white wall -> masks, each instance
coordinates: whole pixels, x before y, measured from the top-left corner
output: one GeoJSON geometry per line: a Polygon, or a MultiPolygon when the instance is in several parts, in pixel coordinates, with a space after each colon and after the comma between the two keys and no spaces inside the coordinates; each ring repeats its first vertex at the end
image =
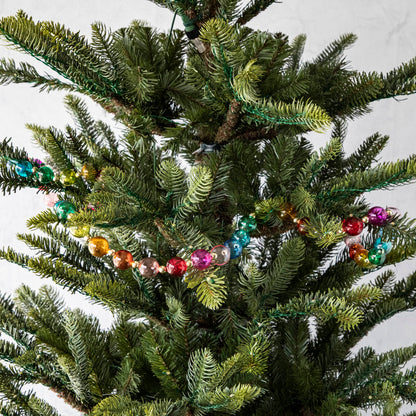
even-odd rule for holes
{"type": "MultiPolygon", "coordinates": [[[[321,51],[327,44],[343,33],[352,32],[359,36],[357,44],[347,52],[353,67],[360,70],[387,71],[416,55],[415,41],[416,37],[416,3],[409,0],[397,0],[393,2],[385,0],[343,0],[284,0],[282,4],[275,4],[263,15],[253,20],[252,27],[283,32],[292,37],[305,32],[308,36],[304,58],[311,58],[321,51]]],[[[172,13],[143,0],[126,0],[122,2],[84,1],[79,0],[63,1],[0,0],[0,16],[9,16],[21,8],[36,20],[53,20],[63,23],[73,30],[90,35],[89,24],[99,20],[114,29],[127,25],[133,19],[145,20],[155,26],[167,31],[171,26],[172,13]]],[[[12,137],[14,144],[25,147],[33,157],[43,158],[41,151],[33,146],[30,133],[25,128],[25,123],[35,123],[45,126],[53,125],[59,128],[71,122],[62,105],[63,93],[42,94],[27,85],[0,87],[0,138],[12,137]]],[[[411,96],[402,101],[384,100],[373,104],[373,113],[350,124],[346,149],[351,152],[366,137],[377,131],[391,136],[391,142],[381,157],[386,161],[406,157],[415,151],[414,140],[416,97],[411,96]]],[[[42,197],[33,190],[25,190],[11,196],[0,197],[0,247],[9,245],[23,252],[27,252],[27,247],[15,238],[16,233],[26,233],[25,220],[44,209],[42,197]]],[[[416,341],[413,328],[416,323],[416,313],[404,313],[377,327],[363,343],[372,345],[379,352],[392,348],[407,345],[416,341]]],[[[389,192],[376,192],[368,196],[374,204],[395,206],[416,218],[415,197],[415,184],[389,192]]],[[[0,290],[11,293],[24,282],[34,288],[50,282],[42,280],[28,272],[5,262],[0,262],[0,290]]],[[[71,296],[65,296],[71,307],[81,307],[100,314],[104,325],[109,325],[110,315],[91,305],[79,296],[71,296]]],[[[410,261],[397,266],[398,277],[403,277],[416,268],[416,261],[410,261]]],[[[51,393],[41,390],[62,409],[63,415],[74,415],[78,413],[65,406],[51,393]]],[[[0,56],[34,61],[0,45],[0,56]]],[[[325,142],[327,136],[314,134],[313,139],[318,147],[325,142]]],[[[99,118],[108,117],[102,109],[92,104],[94,114],[99,118]]],[[[174,26],[180,29],[181,23],[179,18],[174,26]]]]}

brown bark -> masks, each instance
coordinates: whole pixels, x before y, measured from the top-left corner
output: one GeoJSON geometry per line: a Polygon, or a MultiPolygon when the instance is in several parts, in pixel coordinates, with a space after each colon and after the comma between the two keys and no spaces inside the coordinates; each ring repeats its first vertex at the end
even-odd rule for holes
{"type": "Polygon", "coordinates": [[[234,98],[231,103],[230,107],[227,113],[226,119],[222,126],[219,129],[217,133],[215,138],[215,142],[220,143],[225,142],[230,140],[233,135],[234,130],[238,122],[240,114],[241,107],[241,103],[234,98]]]}

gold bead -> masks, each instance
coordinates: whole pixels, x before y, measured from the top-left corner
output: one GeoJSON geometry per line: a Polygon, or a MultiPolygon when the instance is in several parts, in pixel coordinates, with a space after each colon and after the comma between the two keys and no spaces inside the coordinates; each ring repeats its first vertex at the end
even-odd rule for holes
{"type": "Polygon", "coordinates": [[[109,249],[107,253],[107,255],[109,255],[113,256],[116,252],[114,249],[109,249]]]}
{"type": "Polygon", "coordinates": [[[166,267],[164,266],[159,266],[159,273],[165,273],[166,269],[166,267]]]}
{"type": "Polygon", "coordinates": [[[369,220],[368,216],[364,216],[364,218],[363,216],[361,220],[362,222],[367,224],[369,221],[369,220]]]}
{"type": "Polygon", "coordinates": [[[138,268],[139,266],[139,262],[135,261],[133,261],[131,265],[132,268],[138,268]]]}
{"type": "Polygon", "coordinates": [[[193,264],[191,260],[187,260],[186,263],[186,264],[189,269],[190,266],[191,268],[193,264]]]}
{"type": "Polygon", "coordinates": [[[90,239],[89,238],[88,244],[88,248],[91,254],[96,257],[102,257],[108,253],[109,249],[109,243],[104,237],[98,236],[90,239]]]}

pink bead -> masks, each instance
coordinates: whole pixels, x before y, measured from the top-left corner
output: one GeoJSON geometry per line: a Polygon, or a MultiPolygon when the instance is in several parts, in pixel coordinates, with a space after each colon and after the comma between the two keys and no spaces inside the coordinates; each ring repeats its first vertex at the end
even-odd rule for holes
{"type": "Polygon", "coordinates": [[[53,193],[47,193],[49,194],[45,194],[44,199],[45,205],[52,208],[59,200],[59,196],[57,194],[53,193]]]}
{"type": "Polygon", "coordinates": [[[159,270],[159,264],[155,259],[151,257],[148,257],[141,260],[138,267],[140,274],[144,277],[148,278],[152,278],[156,276],[158,274],[159,270]]]}
{"type": "Polygon", "coordinates": [[[360,244],[361,242],[361,236],[359,235],[351,236],[349,235],[344,238],[344,240],[345,244],[349,247],[355,244],[360,244]]]}
{"type": "Polygon", "coordinates": [[[192,253],[191,257],[192,265],[197,269],[202,270],[206,269],[210,266],[212,261],[212,258],[211,254],[207,251],[203,249],[197,249],[192,253]]]}

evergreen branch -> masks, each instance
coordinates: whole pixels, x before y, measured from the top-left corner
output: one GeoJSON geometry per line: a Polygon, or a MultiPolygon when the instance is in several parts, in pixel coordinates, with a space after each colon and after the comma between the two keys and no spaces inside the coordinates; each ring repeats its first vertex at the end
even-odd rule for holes
{"type": "Polygon", "coordinates": [[[280,3],[276,0],[250,0],[250,1],[242,10],[242,11],[237,14],[236,24],[243,25],[247,24],[251,20],[255,17],[261,12],[265,10],[270,6],[275,3],[280,3]]]}

